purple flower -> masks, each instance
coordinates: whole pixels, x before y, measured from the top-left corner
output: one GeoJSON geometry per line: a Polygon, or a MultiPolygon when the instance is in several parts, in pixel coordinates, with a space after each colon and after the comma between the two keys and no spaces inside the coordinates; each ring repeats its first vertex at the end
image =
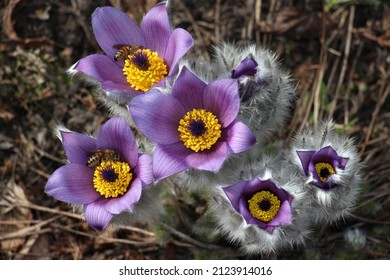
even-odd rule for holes
{"type": "Polygon", "coordinates": [[[171,30],[165,3],[160,3],[151,9],[144,17],[139,27],[127,14],[112,7],[104,7],[96,9],[92,16],[92,27],[96,39],[105,54],[92,54],[80,60],[71,68],[69,72],[81,72],[89,76],[98,82],[103,90],[107,91],[108,95],[120,101],[127,102],[136,95],[148,91],[151,87],[163,84],[164,79],[174,73],[179,59],[193,46],[193,39],[187,31],[179,28],[171,30]]]}
{"type": "Polygon", "coordinates": [[[151,156],[138,154],[136,143],[130,128],[122,117],[114,117],[105,123],[98,132],[96,139],[85,135],[73,132],[61,132],[62,141],[69,163],[57,169],[50,177],[46,186],[46,192],[58,200],[74,204],[84,204],[84,213],[87,221],[94,229],[101,230],[106,227],[114,215],[119,214],[124,211],[132,211],[133,207],[140,199],[144,187],[153,181],[151,156]]]}
{"type": "Polygon", "coordinates": [[[232,69],[231,78],[235,79],[248,78],[249,78],[255,82],[258,86],[262,86],[266,84],[266,81],[260,77],[258,72],[260,71],[258,68],[258,63],[254,60],[252,56],[247,56],[249,57],[244,58],[237,67],[233,71],[232,69]]]}
{"type": "Polygon", "coordinates": [[[312,175],[316,183],[319,188],[327,190],[332,188],[337,182],[337,177],[338,169],[344,170],[346,165],[348,161],[348,158],[340,157],[337,153],[331,146],[328,146],[323,148],[318,151],[297,151],[298,156],[301,162],[302,168],[306,176],[312,175]]]}
{"type": "Polygon", "coordinates": [[[230,154],[245,151],[255,144],[256,140],[251,130],[241,122],[236,120],[240,105],[236,81],[229,79],[223,79],[214,81],[207,85],[184,67],[172,88],[172,95],[162,94],[156,90],[146,95],[136,97],[129,106],[134,121],[138,128],[151,140],[157,143],[153,156],[153,171],[156,179],[162,179],[189,168],[205,170],[217,172],[230,154]]]}
{"type": "MultiPolygon", "coordinates": [[[[239,81],[239,95],[243,104],[251,103],[256,95],[257,90],[263,87],[268,84],[264,77],[260,77],[260,71],[258,63],[254,59],[251,55],[249,55],[241,61],[239,65],[233,71],[232,69],[231,78],[235,79],[239,81]]],[[[242,106],[243,108],[246,106],[242,106]]]]}
{"type": "Polygon", "coordinates": [[[253,77],[257,72],[258,63],[252,58],[253,57],[248,56],[240,62],[240,63],[236,69],[232,70],[231,78],[236,79],[237,79],[243,76],[249,76],[253,77]]]}
{"type": "Polygon", "coordinates": [[[283,189],[278,187],[275,183],[268,179],[263,181],[257,178],[255,178],[249,181],[242,181],[233,185],[223,188],[234,209],[243,216],[243,217],[248,224],[253,224],[272,233],[275,228],[292,222],[292,212],[291,205],[292,197],[283,189]]]}

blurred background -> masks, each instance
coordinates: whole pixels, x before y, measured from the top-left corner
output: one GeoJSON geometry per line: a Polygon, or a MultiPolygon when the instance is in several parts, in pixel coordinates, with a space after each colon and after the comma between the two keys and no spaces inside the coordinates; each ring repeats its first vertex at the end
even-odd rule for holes
{"type": "MultiPolygon", "coordinates": [[[[75,62],[88,54],[101,52],[91,31],[91,15],[96,7],[110,5],[126,12],[137,21],[159,1],[153,0],[53,0],[45,1],[1,0],[0,5],[1,24],[0,39],[0,259],[245,259],[250,257],[241,254],[218,233],[206,231],[211,222],[206,215],[207,205],[202,198],[177,190],[170,191],[162,202],[168,214],[153,232],[142,225],[124,227],[99,233],[90,228],[68,205],[55,200],[44,193],[45,183],[52,172],[66,162],[61,143],[53,133],[53,127],[60,123],[73,131],[93,133],[110,115],[98,101],[92,88],[80,81],[70,79],[65,72],[75,62]]],[[[268,258],[277,259],[390,259],[390,49],[390,3],[386,0],[219,0],[212,1],[176,0],[170,17],[174,26],[186,29],[195,39],[194,54],[210,58],[212,44],[228,41],[238,44],[256,43],[273,50],[295,80],[299,98],[287,126],[280,130],[278,137],[284,139],[305,128],[317,125],[323,119],[333,117],[338,131],[348,134],[356,139],[361,159],[365,164],[363,190],[355,212],[352,217],[335,225],[315,228],[312,240],[306,248],[296,248],[268,258]]]]}

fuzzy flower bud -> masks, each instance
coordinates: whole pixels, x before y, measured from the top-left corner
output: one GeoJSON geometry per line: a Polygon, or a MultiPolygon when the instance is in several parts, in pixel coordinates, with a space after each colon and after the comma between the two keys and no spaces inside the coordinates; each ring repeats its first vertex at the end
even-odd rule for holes
{"type": "Polygon", "coordinates": [[[252,45],[242,48],[237,47],[231,44],[224,44],[214,48],[214,62],[213,67],[214,71],[218,77],[229,77],[238,81],[239,85],[239,93],[241,101],[240,119],[256,132],[257,136],[273,133],[281,127],[290,113],[291,106],[295,98],[295,88],[289,75],[280,65],[275,54],[268,50],[252,45]]]}
{"type": "Polygon", "coordinates": [[[313,201],[316,208],[312,213],[314,221],[329,223],[336,221],[343,217],[348,216],[355,205],[359,191],[362,179],[361,172],[361,167],[355,145],[352,140],[343,135],[339,135],[334,131],[332,122],[326,122],[320,128],[315,131],[306,131],[296,136],[293,142],[290,153],[290,157],[302,176],[305,180],[304,186],[308,200],[313,201]]]}
{"type": "Polygon", "coordinates": [[[213,198],[215,203],[211,203],[213,215],[220,229],[232,243],[237,243],[241,250],[248,254],[253,254],[268,255],[284,248],[302,244],[307,236],[309,223],[304,219],[306,215],[298,215],[300,211],[296,211],[295,207],[299,206],[304,203],[299,195],[293,197],[286,189],[293,189],[291,185],[294,184],[294,179],[282,186],[272,177],[270,172],[265,172],[262,178],[256,177],[250,180],[240,181],[232,185],[220,188],[220,192],[215,192],[213,198]]]}

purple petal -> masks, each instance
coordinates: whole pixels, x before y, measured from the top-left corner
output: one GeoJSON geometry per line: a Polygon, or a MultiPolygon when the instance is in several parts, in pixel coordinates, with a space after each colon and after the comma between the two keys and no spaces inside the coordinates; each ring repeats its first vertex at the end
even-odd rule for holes
{"type": "Polygon", "coordinates": [[[71,163],[75,163],[79,164],[86,165],[89,157],[90,157],[92,151],[96,150],[96,140],[93,138],[83,134],[72,132],[67,132],[61,131],[61,136],[63,145],[68,159],[71,163]]]}
{"type": "Polygon", "coordinates": [[[201,152],[197,152],[199,153],[192,152],[186,157],[186,161],[187,165],[193,168],[215,172],[218,172],[222,166],[222,165],[228,156],[228,145],[224,142],[219,142],[221,143],[216,143],[212,150],[213,151],[201,152]]]}
{"type": "Polygon", "coordinates": [[[267,190],[269,191],[278,197],[282,202],[289,199],[288,197],[288,193],[281,188],[277,186],[274,182],[269,179],[263,181],[261,180],[259,180],[259,182],[257,186],[257,190],[253,192],[256,192],[262,190],[267,190]]]}
{"type": "Polygon", "coordinates": [[[241,122],[236,121],[238,122],[235,122],[226,129],[227,133],[227,139],[226,141],[229,146],[234,153],[238,153],[246,150],[253,146],[256,142],[256,137],[252,131],[244,124],[241,122]]]}
{"type": "Polygon", "coordinates": [[[135,172],[138,178],[142,181],[143,185],[144,186],[149,184],[153,182],[153,174],[152,161],[152,157],[144,154],[139,156],[136,168],[135,167],[135,172]]]}
{"type": "Polygon", "coordinates": [[[105,204],[104,206],[106,210],[112,214],[119,214],[124,211],[129,211],[131,212],[135,203],[139,201],[141,196],[142,190],[142,183],[140,179],[136,178],[131,184],[128,190],[123,196],[106,200],[105,204]]]}
{"type": "Polygon", "coordinates": [[[174,85],[172,89],[172,95],[180,101],[187,113],[193,109],[203,108],[203,91],[207,85],[197,77],[186,68],[184,67],[176,80],[174,85]]]}
{"type": "Polygon", "coordinates": [[[129,104],[133,98],[139,94],[140,94],[140,92],[133,90],[129,85],[116,83],[112,81],[105,81],[101,84],[101,88],[106,92],[107,97],[119,104],[129,104]]]}
{"type": "Polygon", "coordinates": [[[277,226],[285,224],[290,224],[292,221],[292,214],[290,202],[288,200],[284,200],[286,201],[283,201],[278,212],[278,213],[273,220],[268,223],[268,225],[273,226],[277,226]]]}
{"type": "Polygon", "coordinates": [[[83,73],[91,77],[100,82],[111,81],[112,83],[120,85],[121,88],[125,88],[129,89],[130,87],[126,80],[121,68],[111,59],[108,56],[99,54],[93,54],[79,60],[75,65],[74,69],[83,73]]]}
{"type": "Polygon", "coordinates": [[[135,22],[125,13],[112,7],[104,7],[96,9],[92,16],[92,26],[95,37],[99,45],[109,58],[113,59],[118,49],[112,46],[119,45],[140,45],[146,47],[142,32],[135,22]]]}
{"type": "Polygon", "coordinates": [[[232,73],[231,77],[234,79],[236,79],[242,76],[253,76],[256,74],[257,70],[258,63],[251,57],[246,57],[246,58],[242,60],[236,69],[232,71],[232,73]]]}
{"type": "Polygon", "coordinates": [[[239,182],[230,186],[223,188],[224,191],[231,203],[234,209],[238,212],[239,212],[239,203],[241,196],[242,198],[244,188],[247,183],[246,181],[242,181],[240,182],[239,182]]]}
{"type": "Polygon", "coordinates": [[[169,66],[169,75],[176,71],[177,67],[176,67],[179,61],[184,55],[193,45],[193,39],[189,33],[183,29],[178,28],[174,30],[169,38],[168,45],[165,52],[164,57],[165,61],[169,66]]]}
{"type": "Polygon", "coordinates": [[[312,157],[315,152],[316,151],[296,151],[299,158],[301,162],[302,168],[306,176],[307,175],[309,174],[309,164],[311,161],[312,157]]]}
{"type": "Polygon", "coordinates": [[[175,143],[177,144],[165,145],[158,145],[154,151],[153,156],[153,170],[154,176],[156,180],[161,180],[186,169],[188,166],[185,162],[184,158],[187,153],[188,155],[188,149],[183,146],[182,143],[175,143]]]}
{"type": "Polygon", "coordinates": [[[349,159],[349,158],[340,157],[340,161],[339,166],[340,169],[344,170],[349,159]]]}
{"type": "Polygon", "coordinates": [[[327,162],[333,166],[339,168],[344,169],[349,158],[345,158],[338,156],[337,152],[330,146],[328,146],[323,148],[314,154],[312,158],[313,163],[323,162],[327,162]]]}
{"type": "Polygon", "coordinates": [[[51,196],[61,201],[69,203],[80,204],[87,204],[96,201],[101,195],[94,189],[93,184],[93,175],[94,171],[90,168],[84,165],[76,164],[69,164],[61,167],[54,172],[50,177],[46,185],[46,193],[51,196]]]}
{"type": "Polygon", "coordinates": [[[110,149],[116,151],[131,167],[135,167],[137,163],[138,157],[137,145],[132,132],[129,126],[125,120],[121,117],[113,117],[104,124],[100,129],[97,135],[97,149],[110,149]]]}
{"type": "Polygon", "coordinates": [[[236,117],[239,111],[240,103],[238,92],[238,88],[237,84],[235,80],[227,79],[222,79],[211,82],[209,85],[207,85],[204,91],[204,108],[209,111],[216,115],[222,127],[226,127],[231,124],[236,117]]]}
{"type": "Polygon", "coordinates": [[[255,178],[249,181],[246,181],[246,183],[242,192],[244,197],[249,198],[250,198],[254,195],[253,194],[261,190],[268,183],[264,183],[270,180],[267,180],[263,181],[256,177],[255,178]]]}
{"type": "Polygon", "coordinates": [[[100,231],[106,228],[108,224],[114,216],[106,210],[104,206],[106,200],[102,199],[90,204],[84,205],[84,214],[87,222],[90,226],[96,230],[100,231]]]}
{"type": "Polygon", "coordinates": [[[133,119],[137,126],[146,137],[159,144],[172,144],[180,141],[178,129],[179,121],[186,113],[186,112],[178,100],[169,95],[165,95],[157,91],[135,97],[129,107],[133,119]]]}
{"type": "Polygon", "coordinates": [[[141,23],[141,27],[143,34],[145,38],[147,47],[155,51],[161,56],[164,54],[167,47],[169,38],[171,33],[171,29],[169,21],[165,3],[161,3],[154,6],[144,17],[141,23]]]}
{"type": "Polygon", "coordinates": [[[328,146],[321,149],[320,150],[313,154],[312,161],[316,163],[319,162],[326,162],[330,163],[334,166],[336,166],[338,163],[340,158],[337,153],[331,146],[328,146]]]}

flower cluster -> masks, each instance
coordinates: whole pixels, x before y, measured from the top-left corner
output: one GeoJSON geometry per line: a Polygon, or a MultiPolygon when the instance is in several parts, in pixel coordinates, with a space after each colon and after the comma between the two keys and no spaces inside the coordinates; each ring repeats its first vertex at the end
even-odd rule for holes
{"type": "Polygon", "coordinates": [[[293,108],[295,97],[295,87],[288,72],[282,68],[275,54],[255,45],[240,47],[230,44],[215,45],[213,60],[207,61],[186,53],[193,47],[193,39],[186,30],[171,27],[166,3],[159,3],[143,17],[139,27],[127,14],[111,7],[98,8],[92,15],[93,32],[104,54],[92,54],[76,62],[67,72],[85,78],[96,86],[106,107],[111,111],[112,117],[102,125],[95,137],[73,132],[63,128],[57,130],[69,162],[56,170],[47,181],[46,190],[48,195],[81,208],[89,225],[99,231],[126,218],[126,222],[159,219],[155,212],[162,209],[151,209],[150,205],[158,205],[158,191],[162,182],[206,194],[208,206],[218,230],[247,254],[266,254],[297,245],[303,245],[317,223],[331,223],[349,215],[357,199],[361,178],[361,167],[354,144],[347,136],[337,134],[330,120],[318,128],[297,134],[287,147],[270,141],[272,135],[284,125],[293,108]]]}

